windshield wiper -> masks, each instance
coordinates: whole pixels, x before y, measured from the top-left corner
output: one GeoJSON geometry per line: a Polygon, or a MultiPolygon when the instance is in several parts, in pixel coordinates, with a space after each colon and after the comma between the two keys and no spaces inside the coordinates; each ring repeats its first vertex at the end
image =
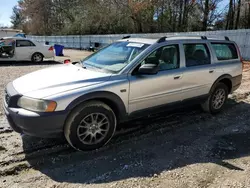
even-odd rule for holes
{"type": "Polygon", "coordinates": [[[85,64],[85,66],[83,63],[83,67],[89,67],[93,69],[102,69],[99,67],[97,67],[93,65],[89,64],[85,64]]]}
{"type": "Polygon", "coordinates": [[[86,65],[84,63],[80,62],[79,61],[79,65],[80,63],[83,69],[87,69],[86,65]]]}

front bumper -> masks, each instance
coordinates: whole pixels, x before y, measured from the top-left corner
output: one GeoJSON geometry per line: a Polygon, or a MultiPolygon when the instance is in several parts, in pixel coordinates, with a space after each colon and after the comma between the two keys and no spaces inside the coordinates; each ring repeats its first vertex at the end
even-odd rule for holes
{"type": "Polygon", "coordinates": [[[13,130],[19,133],[26,134],[32,136],[40,137],[45,138],[54,138],[63,136],[63,129],[64,125],[67,115],[68,114],[64,112],[42,113],[37,113],[18,108],[11,108],[7,107],[5,102],[4,106],[4,110],[8,121],[13,130]]]}
{"type": "Polygon", "coordinates": [[[4,111],[6,115],[8,121],[13,130],[19,133],[26,134],[32,136],[47,138],[52,138],[59,137],[63,136],[63,130],[64,124],[68,114],[67,111],[56,112],[48,113],[41,113],[33,112],[20,108],[15,105],[17,101],[18,96],[20,96],[13,86],[11,82],[10,84],[7,85],[7,91],[10,95],[12,97],[5,97],[3,104],[4,111]]]}

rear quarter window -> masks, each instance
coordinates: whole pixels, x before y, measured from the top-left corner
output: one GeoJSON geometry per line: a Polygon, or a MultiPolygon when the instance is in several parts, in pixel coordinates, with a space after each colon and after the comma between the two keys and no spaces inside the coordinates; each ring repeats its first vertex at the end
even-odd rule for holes
{"type": "Polygon", "coordinates": [[[212,47],[214,50],[218,60],[222,61],[223,60],[229,60],[238,59],[238,55],[235,45],[231,43],[211,43],[212,47]]]}

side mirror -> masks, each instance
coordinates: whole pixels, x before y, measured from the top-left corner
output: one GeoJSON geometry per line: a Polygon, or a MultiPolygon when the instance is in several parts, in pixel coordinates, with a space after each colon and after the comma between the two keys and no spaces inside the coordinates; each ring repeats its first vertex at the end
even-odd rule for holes
{"type": "Polygon", "coordinates": [[[138,73],[142,75],[144,74],[149,75],[157,74],[159,70],[159,66],[155,64],[144,64],[139,68],[138,73]]]}

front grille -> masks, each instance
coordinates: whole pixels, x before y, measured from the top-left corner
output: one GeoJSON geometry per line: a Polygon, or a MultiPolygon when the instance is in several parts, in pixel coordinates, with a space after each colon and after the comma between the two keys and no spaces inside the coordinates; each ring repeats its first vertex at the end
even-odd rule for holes
{"type": "Polygon", "coordinates": [[[8,106],[10,103],[10,96],[5,89],[5,101],[8,106]]]}

